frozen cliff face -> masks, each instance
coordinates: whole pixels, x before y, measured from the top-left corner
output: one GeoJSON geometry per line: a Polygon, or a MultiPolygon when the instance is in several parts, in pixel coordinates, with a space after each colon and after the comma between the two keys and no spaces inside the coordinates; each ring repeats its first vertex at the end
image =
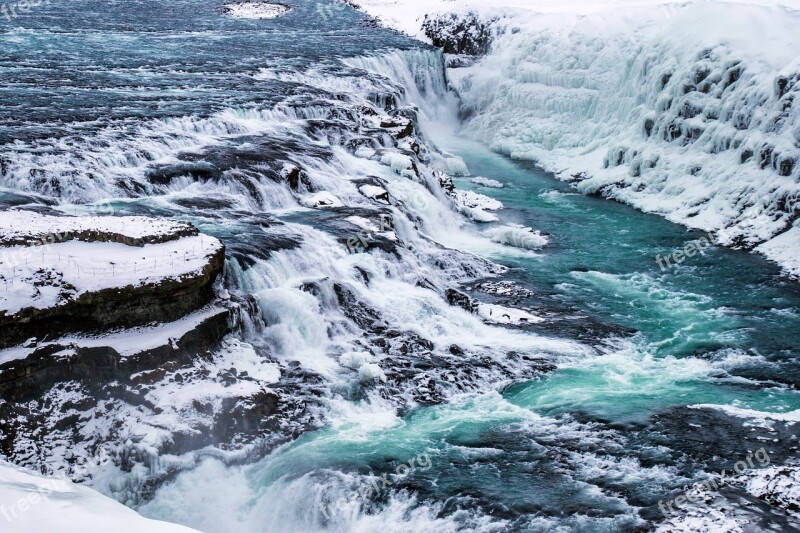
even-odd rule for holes
{"type": "Polygon", "coordinates": [[[793,51],[799,48],[795,31],[799,14],[784,9],[712,4],[605,12],[580,18],[572,15],[533,16],[520,22],[521,31],[500,33],[489,57],[475,66],[451,72],[451,79],[463,99],[470,132],[511,157],[536,160],[565,179],[578,179],[581,191],[602,194],[688,225],[718,232],[722,244],[751,247],[789,229],[796,219],[800,150],[800,107],[795,103],[800,75],[793,51]],[[709,25],[714,20],[725,20],[724,27],[709,25]]]}
{"type": "MultiPolygon", "coordinates": [[[[531,2],[525,10],[499,9],[514,2],[454,8],[462,25],[487,23],[492,41],[489,52],[481,61],[447,71],[450,82],[462,98],[466,132],[513,158],[534,160],[563,179],[574,180],[581,191],[616,199],[683,224],[716,233],[721,244],[749,249],[767,243],[758,249],[796,273],[800,273],[800,242],[795,228],[800,190],[800,72],[797,4],[768,2],[751,5],[722,2],[654,3],[631,2],[585,3],[560,8],[549,2],[531,2]],[[772,239],[787,233],[779,243],[769,244],[772,239]]],[[[454,15],[438,13],[424,21],[424,29],[441,28],[445,33],[433,42],[451,43],[454,15]]],[[[419,19],[412,14],[397,20],[388,7],[385,20],[406,28],[419,19]]],[[[449,9],[444,3],[422,8],[427,14],[449,9]]]]}

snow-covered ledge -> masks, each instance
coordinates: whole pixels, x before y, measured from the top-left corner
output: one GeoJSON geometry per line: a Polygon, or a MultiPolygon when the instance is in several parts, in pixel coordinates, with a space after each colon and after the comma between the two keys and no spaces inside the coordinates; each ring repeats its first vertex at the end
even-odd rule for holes
{"type": "Polygon", "coordinates": [[[21,210],[8,210],[0,218],[0,348],[30,339],[73,331],[91,331],[174,320],[206,304],[212,297],[211,285],[224,265],[224,247],[219,240],[201,234],[189,224],[143,217],[66,217],[21,210]]]}
{"type": "Polygon", "coordinates": [[[245,19],[273,19],[281,16],[289,12],[291,8],[285,4],[262,2],[238,2],[234,3],[225,4],[224,9],[225,13],[231,17],[245,19]]]}

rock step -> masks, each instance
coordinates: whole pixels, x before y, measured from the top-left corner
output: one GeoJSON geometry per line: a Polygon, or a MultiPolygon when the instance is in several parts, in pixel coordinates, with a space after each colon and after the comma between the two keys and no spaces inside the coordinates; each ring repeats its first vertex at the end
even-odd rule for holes
{"type": "Polygon", "coordinates": [[[99,388],[110,382],[133,383],[135,374],[160,368],[168,364],[187,365],[195,358],[215,348],[237,320],[238,310],[237,306],[223,307],[215,304],[188,315],[174,322],[116,332],[98,336],[72,336],[30,347],[20,346],[0,351],[0,399],[12,402],[21,402],[36,398],[59,382],[78,381],[92,388],[99,388]]]}

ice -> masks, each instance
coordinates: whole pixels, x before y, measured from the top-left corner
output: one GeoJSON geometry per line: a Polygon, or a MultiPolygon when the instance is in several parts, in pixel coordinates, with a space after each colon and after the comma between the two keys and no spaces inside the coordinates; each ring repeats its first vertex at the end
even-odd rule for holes
{"type": "Polygon", "coordinates": [[[544,247],[548,244],[548,239],[539,232],[527,227],[515,224],[509,224],[491,228],[485,232],[489,235],[492,241],[514,247],[530,250],[538,250],[544,247]]]}
{"type": "Polygon", "coordinates": [[[468,180],[477,185],[490,188],[503,188],[504,184],[496,180],[488,178],[482,177],[475,177],[468,180]]]}
{"type": "Polygon", "coordinates": [[[474,13],[491,28],[492,41],[489,53],[476,61],[452,63],[462,68],[448,68],[449,83],[460,96],[466,121],[463,132],[514,158],[534,161],[560,178],[574,182],[581,192],[606,196],[685,225],[713,233],[722,245],[757,249],[796,275],[800,234],[792,227],[800,196],[800,68],[799,1],[764,0],[747,2],[634,0],[566,2],[547,0],[449,3],[443,0],[364,0],[361,7],[387,24],[426,40],[420,28],[425,15],[474,13]]]}
{"type": "Polygon", "coordinates": [[[453,193],[454,200],[459,210],[475,222],[485,223],[497,221],[499,217],[488,212],[503,209],[503,204],[499,201],[489,197],[473,191],[455,190],[453,193]]]}

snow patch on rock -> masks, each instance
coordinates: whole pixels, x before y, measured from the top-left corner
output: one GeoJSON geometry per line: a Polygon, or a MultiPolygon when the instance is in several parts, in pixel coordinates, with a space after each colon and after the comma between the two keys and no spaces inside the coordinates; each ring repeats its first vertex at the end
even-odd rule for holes
{"type": "Polygon", "coordinates": [[[245,19],[273,19],[283,15],[290,11],[290,7],[286,5],[273,3],[245,2],[226,4],[224,8],[225,13],[231,17],[245,19]]]}
{"type": "Polygon", "coordinates": [[[469,179],[470,182],[480,186],[491,188],[504,188],[504,184],[501,182],[493,179],[482,177],[475,177],[469,179]]]}

